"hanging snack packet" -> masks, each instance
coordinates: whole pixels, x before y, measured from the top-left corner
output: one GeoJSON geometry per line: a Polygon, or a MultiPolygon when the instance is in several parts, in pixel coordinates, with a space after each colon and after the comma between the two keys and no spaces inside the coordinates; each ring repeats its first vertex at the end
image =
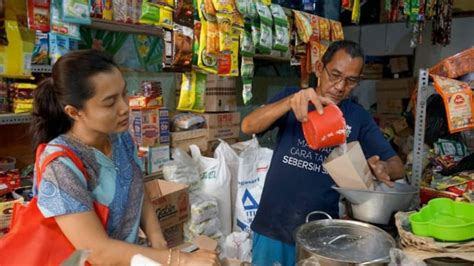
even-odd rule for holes
{"type": "Polygon", "coordinates": [[[182,81],[181,85],[180,96],[177,108],[177,110],[184,111],[188,111],[192,110],[194,104],[195,98],[195,89],[193,92],[192,86],[193,74],[194,72],[190,73],[183,73],[182,76],[182,81]]]}
{"type": "Polygon", "coordinates": [[[192,73],[194,90],[195,92],[195,99],[193,104],[192,111],[195,112],[203,113],[205,110],[205,101],[204,103],[206,88],[207,76],[208,75],[194,71],[192,73]]]}
{"type": "Polygon", "coordinates": [[[257,0],[259,1],[263,4],[267,6],[271,5],[271,0],[257,0]]]}
{"type": "MultiPolygon", "coordinates": [[[[202,8],[199,8],[203,11],[203,15],[207,21],[215,21],[215,19],[216,13],[217,13],[212,0],[202,0],[203,2],[203,4],[198,5],[202,8]]],[[[201,19],[203,19],[202,17],[201,19]]]]}
{"type": "Polygon", "coordinates": [[[320,39],[323,40],[330,41],[331,36],[330,33],[330,24],[328,19],[319,17],[319,25],[320,39]]]}
{"type": "Polygon", "coordinates": [[[64,21],[69,23],[89,25],[91,24],[90,5],[91,7],[90,0],[63,0],[63,8],[62,12],[63,16],[62,17],[64,21]]]}
{"type": "Polygon", "coordinates": [[[289,25],[288,24],[288,19],[283,9],[280,5],[276,4],[271,4],[270,7],[271,13],[276,26],[276,24],[283,26],[289,25]]]}
{"type": "Polygon", "coordinates": [[[176,68],[180,68],[181,71],[191,70],[192,57],[193,35],[193,29],[178,24],[174,24],[173,37],[173,55],[172,66],[176,68]]]}
{"type": "Polygon", "coordinates": [[[273,42],[273,49],[276,50],[280,51],[285,52],[288,50],[289,44],[289,36],[288,27],[286,26],[275,25],[275,28],[273,42]]]}
{"type": "Polygon", "coordinates": [[[244,28],[245,20],[243,16],[238,12],[234,12],[232,15],[232,27],[235,29],[242,31],[244,28]]]}
{"type": "Polygon", "coordinates": [[[239,0],[241,1],[236,1],[236,6],[237,10],[241,15],[245,16],[247,14],[248,4],[249,6],[249,1],[247,0],[239,0]]]}
{"type": "Polygon", "coordinates": [[[247,26],[245,30],[241,32],[240,44],[241,50],[241,54],[242,56],[253,57],[255,54],[255,48],[254,43],[252,40],[251,26],[247,26]]]}
{"type": "Polygon", "coordinates": [[[242,79],[252,79],[254,75],[254,66],[253,57],[248,57],[242,56],[241,67],[241,75],[242,79]]]}
{"type": "Polygon", "coordinates": [[[209,54],[213,54],[218,55],[219,53],[219,30],[218,25],[216,22],[212,22],[208,21],[207,24],[207,51],[209,54]]]}
{"type": "Polygon", "coordinates": [[[229,51],[222,51],[219,58],[218,65],[218,74],[225,76],[238,76],[239,72],[238,58],[239,44],[239,32],[237,31],[233,31],[232,38],[232,43],[231,50],[229,51]]]}
{"type": "Polygon", "coordinates": [[[472,92],[468,84],[460,81],[443,77],[442,76],[432,75],[436,91],[441,95],[443,99],[447,117],[448,125],[450,133],[454,133],[468,129],[474,128],[474,101],[472,96],[472,92]]]}
{"type": "Polygon", "coordinates": [[[219,49],[221,52],[225,51],[229,51],[231,50],[232,42],[232,18],[233,18],[232,14],[217,13],[217,17],[219,32],[219,49]]]}
{"type": "Polygon", "coordinates": [[[194,27],[193,31],[194,33],[193,48],[192,65],[198,66],[198,59],[200,39],[201,29],[201,22],[197,20],[195,20],[194,23],[194,27]]]}
{"type": "Polygon", "coordinates": [[[28,0],[27,4],[28,16],[28,27],[33,30],[38,30],[44,32],[50,31],[50,0],[28,0]]]}
{"type": "Polygon", "coordinates": [[[193,4],[193,0],[175,0],[174,14],[173,18],[174,22],[184,26],[192,28],[193,26],[194,19],[193,15],[194,11],[193,4]]]}
{"type": "Polygon", "coordinates": [[[219,13],[225,13],[232,14],[235,10],[234,1],[232,0],[212,0],[212,2],[216,11],[219,13]]]}
{"type": "Polygon", "coordinates": [[[261,23],[260,26],[260,39],[258,44],[257,47],[261,53],[265,54],[269,54],[271,52],[273,41],[272,30],[271,26],[270,26],[265,23],[261,23]]]}
{"type": "Polygon", "coordinates": [[[129,13],[128,18],[132,24],[139,24],[140,19],[141,15],[141,11],[143,3],[143,0],[128,0],[129,2],[131,1],[131,7],[129,7],[129,13]]]}
{"type": "Polygon", "coordinates": [[[205,21],[201,21],[201,29],[200,40],[198,58],[198,66],[199,68],[204,70],[209,73],[217,73],[217,55],[215,54],[208,53],[207,48],[207,27],[208,23],[205,21]]]}
{"type": "Polygon", "coordinates": [[[246,17],[252,20],[253,20],[257,19],[259,15],[257,9],[255,0],[246,0],[250,3],[248,3],[247,15],[246,17]]]}
{"type": "Polygon", "coordinates": [[[243,101],[245,105],[249,104],[249,103],[253,96],[252,91],[252,80],[250,79],[244,79],[243,82],[243,88],[242,93],[243,101]]]}
{"type": "Polygon", "coordinates": [[[58,34],[59,34],[75,39],[80,40],[80,35],[79,26],[75,24],[64,22],[62,19],[62,1],[60,0],[52,0],[51,3],[51,32],[58,34]]]}
{"type": "Polygon", "coordinates": [[[251,27],[251,31],[252,41],[255,48],[256,48],[259,43],[261,34],[259,24],[257,21],[253,21],[251,27]]]}
{"type": "Polygon", "coordinates": [[[256,5],[257,10],[261,23],[264,23],[270,26],[273,24],[273,20],[271,12],[268,6],[260,2],[257,2],[256,5]]]}
{"type": "Polygon", "coordinates": [[[331,33],[331,41],[335,41],[344,40],[344,35],[341,23],[339,21],[329,20],[330,21],[331,33]]]}
{"type": "Polygon", "coordinates": [[[305,43],[306,43],[310,40],[309,39],[313,32],[313,29],[310,23],[310,20],[306,14],[306,13],[301,12],[294,10],[295,22],[295,24],[297,28],[297,32],[300,39],[305,43]]]}

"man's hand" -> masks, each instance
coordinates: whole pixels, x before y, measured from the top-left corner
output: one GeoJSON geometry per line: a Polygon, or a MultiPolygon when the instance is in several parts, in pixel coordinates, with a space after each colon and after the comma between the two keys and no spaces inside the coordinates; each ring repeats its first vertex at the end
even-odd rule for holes
{"type": "Polygon", "coordinates": [[[380,156],[372,156],[367,160],[372,172],[378,180],[384,183],[390,187],[394,187],[394,182],[392,182],[388,172],[387,162],[381,161],[379,157],[380,156]]]}
{"type": "Polygon", "coordinates": [[[313,87],[312,88],[304,89],[292,95],[289,101],[290,106],[294,113],[297,120],[301,122],[306,122],[308,114],[308,103],[311,102],[315,106],[317,111],[321,114],[323,113],[323,106],[334,103],[328,98],[317,95],[313,87]]]}

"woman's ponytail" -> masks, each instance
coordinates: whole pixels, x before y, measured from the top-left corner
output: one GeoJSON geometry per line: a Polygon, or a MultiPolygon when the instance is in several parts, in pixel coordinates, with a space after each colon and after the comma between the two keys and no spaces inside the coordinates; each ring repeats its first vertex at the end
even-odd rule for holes
{"type": "Polygon", "coordinates": [[[33,137],[33,143],[34,151],[41,143],[47,143],[56,137],[68,131],[72,124],[69,118],[64,111],[56,96],[53,78],[47,78],[40,83],[34,94],[34,106],[32,116],[33,116],[30,130],[31,130],[33,137]]]}

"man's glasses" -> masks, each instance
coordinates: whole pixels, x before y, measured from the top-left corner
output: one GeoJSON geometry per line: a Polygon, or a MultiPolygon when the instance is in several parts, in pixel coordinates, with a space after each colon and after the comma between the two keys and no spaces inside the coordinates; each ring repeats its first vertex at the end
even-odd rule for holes
{"type": "Polygon", "coordinates": [[[331,73],[324,65],[324,68],[329,78],[329,81],[335,84],[337,84],[343,80],[345,81],[344,85],[350,88],[356,87],[360,82],[361,78],[362,77],[344,77],[343,75],[339,74],[331,73]]]}

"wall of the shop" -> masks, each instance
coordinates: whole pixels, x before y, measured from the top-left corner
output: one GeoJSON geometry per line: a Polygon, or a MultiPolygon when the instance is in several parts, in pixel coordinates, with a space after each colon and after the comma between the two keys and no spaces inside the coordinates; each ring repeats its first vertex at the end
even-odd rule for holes
{"type": "Polygon", "coordinates": [[[438,45],[431,45],[431,25],[429,22],[423,33],[423,37],[424,43],[416,48],[415,59],[415,71],[420,68],[427,68],[432,66],[444,58],[448,57],[474,46],[474,17],[465,17],[461,18],[454,18],[452,22],[451,43],[445,47],[438,45]]]}

